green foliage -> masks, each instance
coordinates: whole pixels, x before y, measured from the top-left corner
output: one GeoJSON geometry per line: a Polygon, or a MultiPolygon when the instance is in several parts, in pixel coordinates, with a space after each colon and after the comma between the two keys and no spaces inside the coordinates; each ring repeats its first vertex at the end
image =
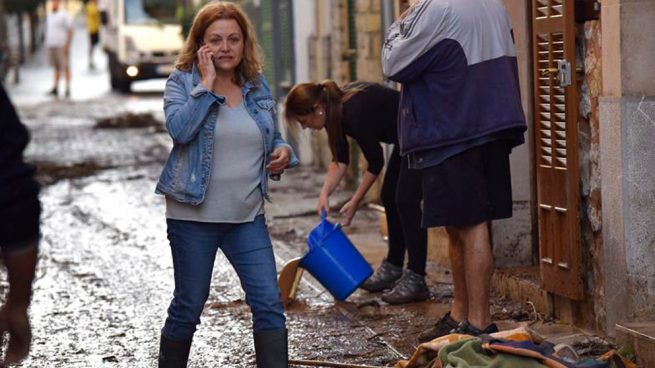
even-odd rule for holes
{"type": "Polygon", "coordinates": [[[19,11],[23,11],[30,12],[34,11],[41,5],[45,4],[46,0],[4,0],[5,9],[7,13],[15,13],[19,11]]]}

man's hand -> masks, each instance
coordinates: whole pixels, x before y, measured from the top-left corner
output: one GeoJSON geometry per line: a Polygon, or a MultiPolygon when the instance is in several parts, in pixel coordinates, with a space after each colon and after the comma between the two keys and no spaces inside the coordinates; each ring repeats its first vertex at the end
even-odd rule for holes
{"type": "Polygon", "coordinates": [[[409,7],[402,13],[398,16],[397,20],[401,21],[406,18],[408,14],[412,11],[413,11],[413,8],[419,0],[409,0],[409,7]]]}
{"type": "Polygon", "coordinates": [[[5,304],[0,311],[0,346],[3,345],[4,332],[8,333],[9,337],[8,346],[3,359],[0,362],[0,366],[4,367],[10,364],[19,362],[25,358],[29,352],[31,340],[31,331],[27,311],[25,308],[15,308],[5,304]]]}

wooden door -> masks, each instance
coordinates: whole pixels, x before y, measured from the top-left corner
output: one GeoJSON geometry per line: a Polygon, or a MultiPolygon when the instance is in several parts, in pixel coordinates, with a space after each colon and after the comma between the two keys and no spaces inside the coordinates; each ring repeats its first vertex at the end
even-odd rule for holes
{"type": "Polygon", "coordinates": [[[534,125],[538,202],[540,269],[542,284],[545,290],[572,299],[581,300],[584,295],[581,274],[580,226],[579,213],[579,175],[577,137],[578,98],[575,74],[574,0],[532,0],[534,93],[535,117],[534,125]]]}

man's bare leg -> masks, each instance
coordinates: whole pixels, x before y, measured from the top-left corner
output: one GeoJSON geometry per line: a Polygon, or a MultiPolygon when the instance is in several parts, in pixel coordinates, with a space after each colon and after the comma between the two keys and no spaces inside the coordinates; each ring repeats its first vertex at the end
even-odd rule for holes
{"type": "Polygon", "coordinates": [[[483,330],[491,324],[491,315],[489,310],[491,278],[494,271],[494,261],[489,234],[489,222],[484,222],[477,225],[459,228],[460,236],[464,244],[464,254],[466,285],[468,298],[468,321],[473,327],[483,330]]]}
{"type": "Polygon", "coordinates": [[[453,293],[454,297],[451,307],[451,317],[458,322],[465,321],[468,317],[469,307],[468,309],[469,302],[467,289],[464,245],[457,229],[448,227],[447,230],[449,241],[449,256],[451,263],[451,269],[453,277],[453,293]]]}
{"type": "Polygon", "coordinates": [[[54,74],[54,81],[52,90],[55,91],[57,90],[59,82],[61,75],[59,68],[55,67],[54,74]]]}
{"type": "Polygon", "coordinates": [[[71,77],[70,66],[67,66],[65,72],[66,92],[66,96],[69,97],[70,97],[70,87],[71,77]]]}

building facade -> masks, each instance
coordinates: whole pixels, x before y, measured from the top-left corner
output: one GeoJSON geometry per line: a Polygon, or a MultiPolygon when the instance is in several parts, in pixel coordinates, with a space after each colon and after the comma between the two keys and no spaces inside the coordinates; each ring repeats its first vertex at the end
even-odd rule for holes
{"type": "MultiPolygon", "coordinates": [[[[655,303],[655,144],[655,52],[655,0],[504,0],[513,23],[519,67],[522,99],[529,127],[524,145],[515,149],[511,157],[514,204],[514,218],[495,222],[492,231],[496,260],[498,267],[529,267],[539,279],[543,309],[561,319],[614,334],[618,322],[652,314],[655,303]]],[[[296,81],[318,81],[328,78],[343,83],[353,79],[384,82],[380,68],[381,43],[388,21],[387,4],[380,0],[318,0],[293,2],[296,81]]],[[[329,159],[321,134],[301,133],[300,150],[306,162],[322,165],[329,159]]],[[[447,263],[440,230],[432,230],[430,251],[432,259],[447,263]]],[[[408,6],[407,1],[393,0],[392,15],[396,16],[408,6]]]]}

